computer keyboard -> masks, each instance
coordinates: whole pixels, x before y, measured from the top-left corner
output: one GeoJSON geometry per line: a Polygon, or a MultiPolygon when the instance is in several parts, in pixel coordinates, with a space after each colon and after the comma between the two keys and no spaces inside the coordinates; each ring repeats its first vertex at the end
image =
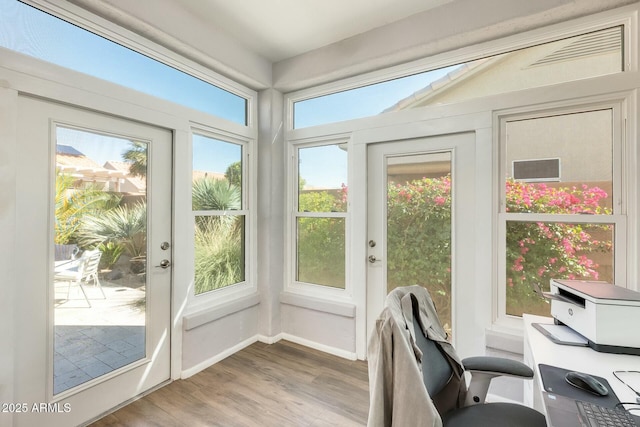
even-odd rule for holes
{"type": "Polygon", "coordinates": [[[581,419],[590,427],[635,427],[637,426],[633,417],[626,411],[622,409],[616,409],[608,408],[592,403],[576,400],[576,402],[581,419]]]}

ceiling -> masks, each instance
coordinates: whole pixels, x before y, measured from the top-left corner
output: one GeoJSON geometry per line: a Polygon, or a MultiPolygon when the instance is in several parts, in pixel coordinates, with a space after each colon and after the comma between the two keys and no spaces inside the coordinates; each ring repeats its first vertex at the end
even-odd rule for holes
{"type": "Polygon", "coordinates": [[[273,62],[277,62],[313,50],[427,10],[452,2],[452,0],[260,0],[173,0],[195,16],[220,29],[254,52],[273,62]]]}

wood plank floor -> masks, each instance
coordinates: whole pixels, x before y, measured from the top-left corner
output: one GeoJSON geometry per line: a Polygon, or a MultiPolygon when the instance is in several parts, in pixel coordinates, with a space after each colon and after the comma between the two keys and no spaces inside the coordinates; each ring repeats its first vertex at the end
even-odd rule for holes
{"type": "Polygon", "coordinates": [[[363,361],[350,361],[285,341],[270,345],[256,343],[186,380],[178,380],[128,405],[92,424],[93,427],[112,426],[136,427],[141,426],[219,426],[224,427],[261,426],[362,426],[366,424],[369,398],[367,364],[363,361]]]}

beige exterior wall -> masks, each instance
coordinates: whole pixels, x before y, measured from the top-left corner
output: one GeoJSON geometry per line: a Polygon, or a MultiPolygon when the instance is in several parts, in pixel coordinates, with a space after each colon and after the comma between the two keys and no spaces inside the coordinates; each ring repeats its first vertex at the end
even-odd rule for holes
{"type": "Polygon", "coordinates": [[[507,137],[506,162],[505,169],[509,177],[512,173],[512,161],[517,160],[524,160],[554,158],[560,158],[560,182],[577,182],[612,181],[612,113],[610,109],[576,114],[572,114],[509,122],[506,129],[507,137]]]}

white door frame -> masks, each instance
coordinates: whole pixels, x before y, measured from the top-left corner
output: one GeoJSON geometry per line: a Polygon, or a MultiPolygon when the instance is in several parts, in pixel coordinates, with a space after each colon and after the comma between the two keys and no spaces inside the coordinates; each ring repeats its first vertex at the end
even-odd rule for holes
{"type": "Polygon", "coordinates": [[[21,237],[17,242],[16,264],[27,267],[17,282],[19,286],[17,304],[19,314],[16,329],[23,337],[16,346],[16,374],[25,381],[17,384],[15,398],[21,401],[53,405],[58,416],[52,417],[49,409],[39,414],[30,407],[28,413],[16,417],[17,425],[27,425],[44,421],[50,425],[66,425],[83,423],[171,378],[170,354],[171,346],[171,269],[155,269],[161,258],[172,259],[171,252],[159,249],[160,241],[172,241],[172,136],[170,131],[97,112],[21,95],[18,101],[18,139],[26,153],[17,156],[22,171],[18,173],[17,194],[18,229],[21,237]],[[51,289],[53,277],[50,268],[52,256],[52,199],[51,190],[55,167],[55,126],[59,123],[65,126],[77,126],[149,142],[147,204],[148,208],[146,319],[146,356],[120,369],[57,395],[53,395],[53,293],[51,289]],[[29,170],[29,163],[36,167],[29,170]]]}
{"type": "MultiPolygon", "coordinates": [[[[491,278],[493,271],[491,265],[493,221],[490,214],[493,195],[491,188],[492,175],[491,171],[492,157],[492,117],[490,112],[469,114],[448,118],[441,118],[416,122],[399,124],[354,132],[350,141],[349,177],[350,189],[350,215],[354,218],[367,218],[368,203],[367,190],[367,166],[368,146],[372,144],[415,139],[443,135],[471,132],[475,134],[475,151],[473,164],[476,186],[476,204],[474,225],[482,221],[489,226],[467,228],[459,231],[463,233],[473,233],[474,238],[473,249],[474,259],[470,261],[464,277],[472,278],[473,284],[468,291],[458,296],[457,304],[465,307],[465,325],[473,321],[476,333],[464,334],[464,339],[457,343],[457,350],[462,356],[484,354],[485,344],[484,332],[491,324],[492,314],[491,310],[493,298],[491,290],[491,278]]],[[[368,238],[367,221],[353,221],[349,236],[353,256],[350,262],[350,280],[357,284],[354,288],[354,298],[357,307],[356,326],[356,351],[358,359],[365,359],[369,333],[368,326],[370,317],[376,318],[378,313],[368,313],[367,278],[369,249],[367,245],[368,238]]]]}

